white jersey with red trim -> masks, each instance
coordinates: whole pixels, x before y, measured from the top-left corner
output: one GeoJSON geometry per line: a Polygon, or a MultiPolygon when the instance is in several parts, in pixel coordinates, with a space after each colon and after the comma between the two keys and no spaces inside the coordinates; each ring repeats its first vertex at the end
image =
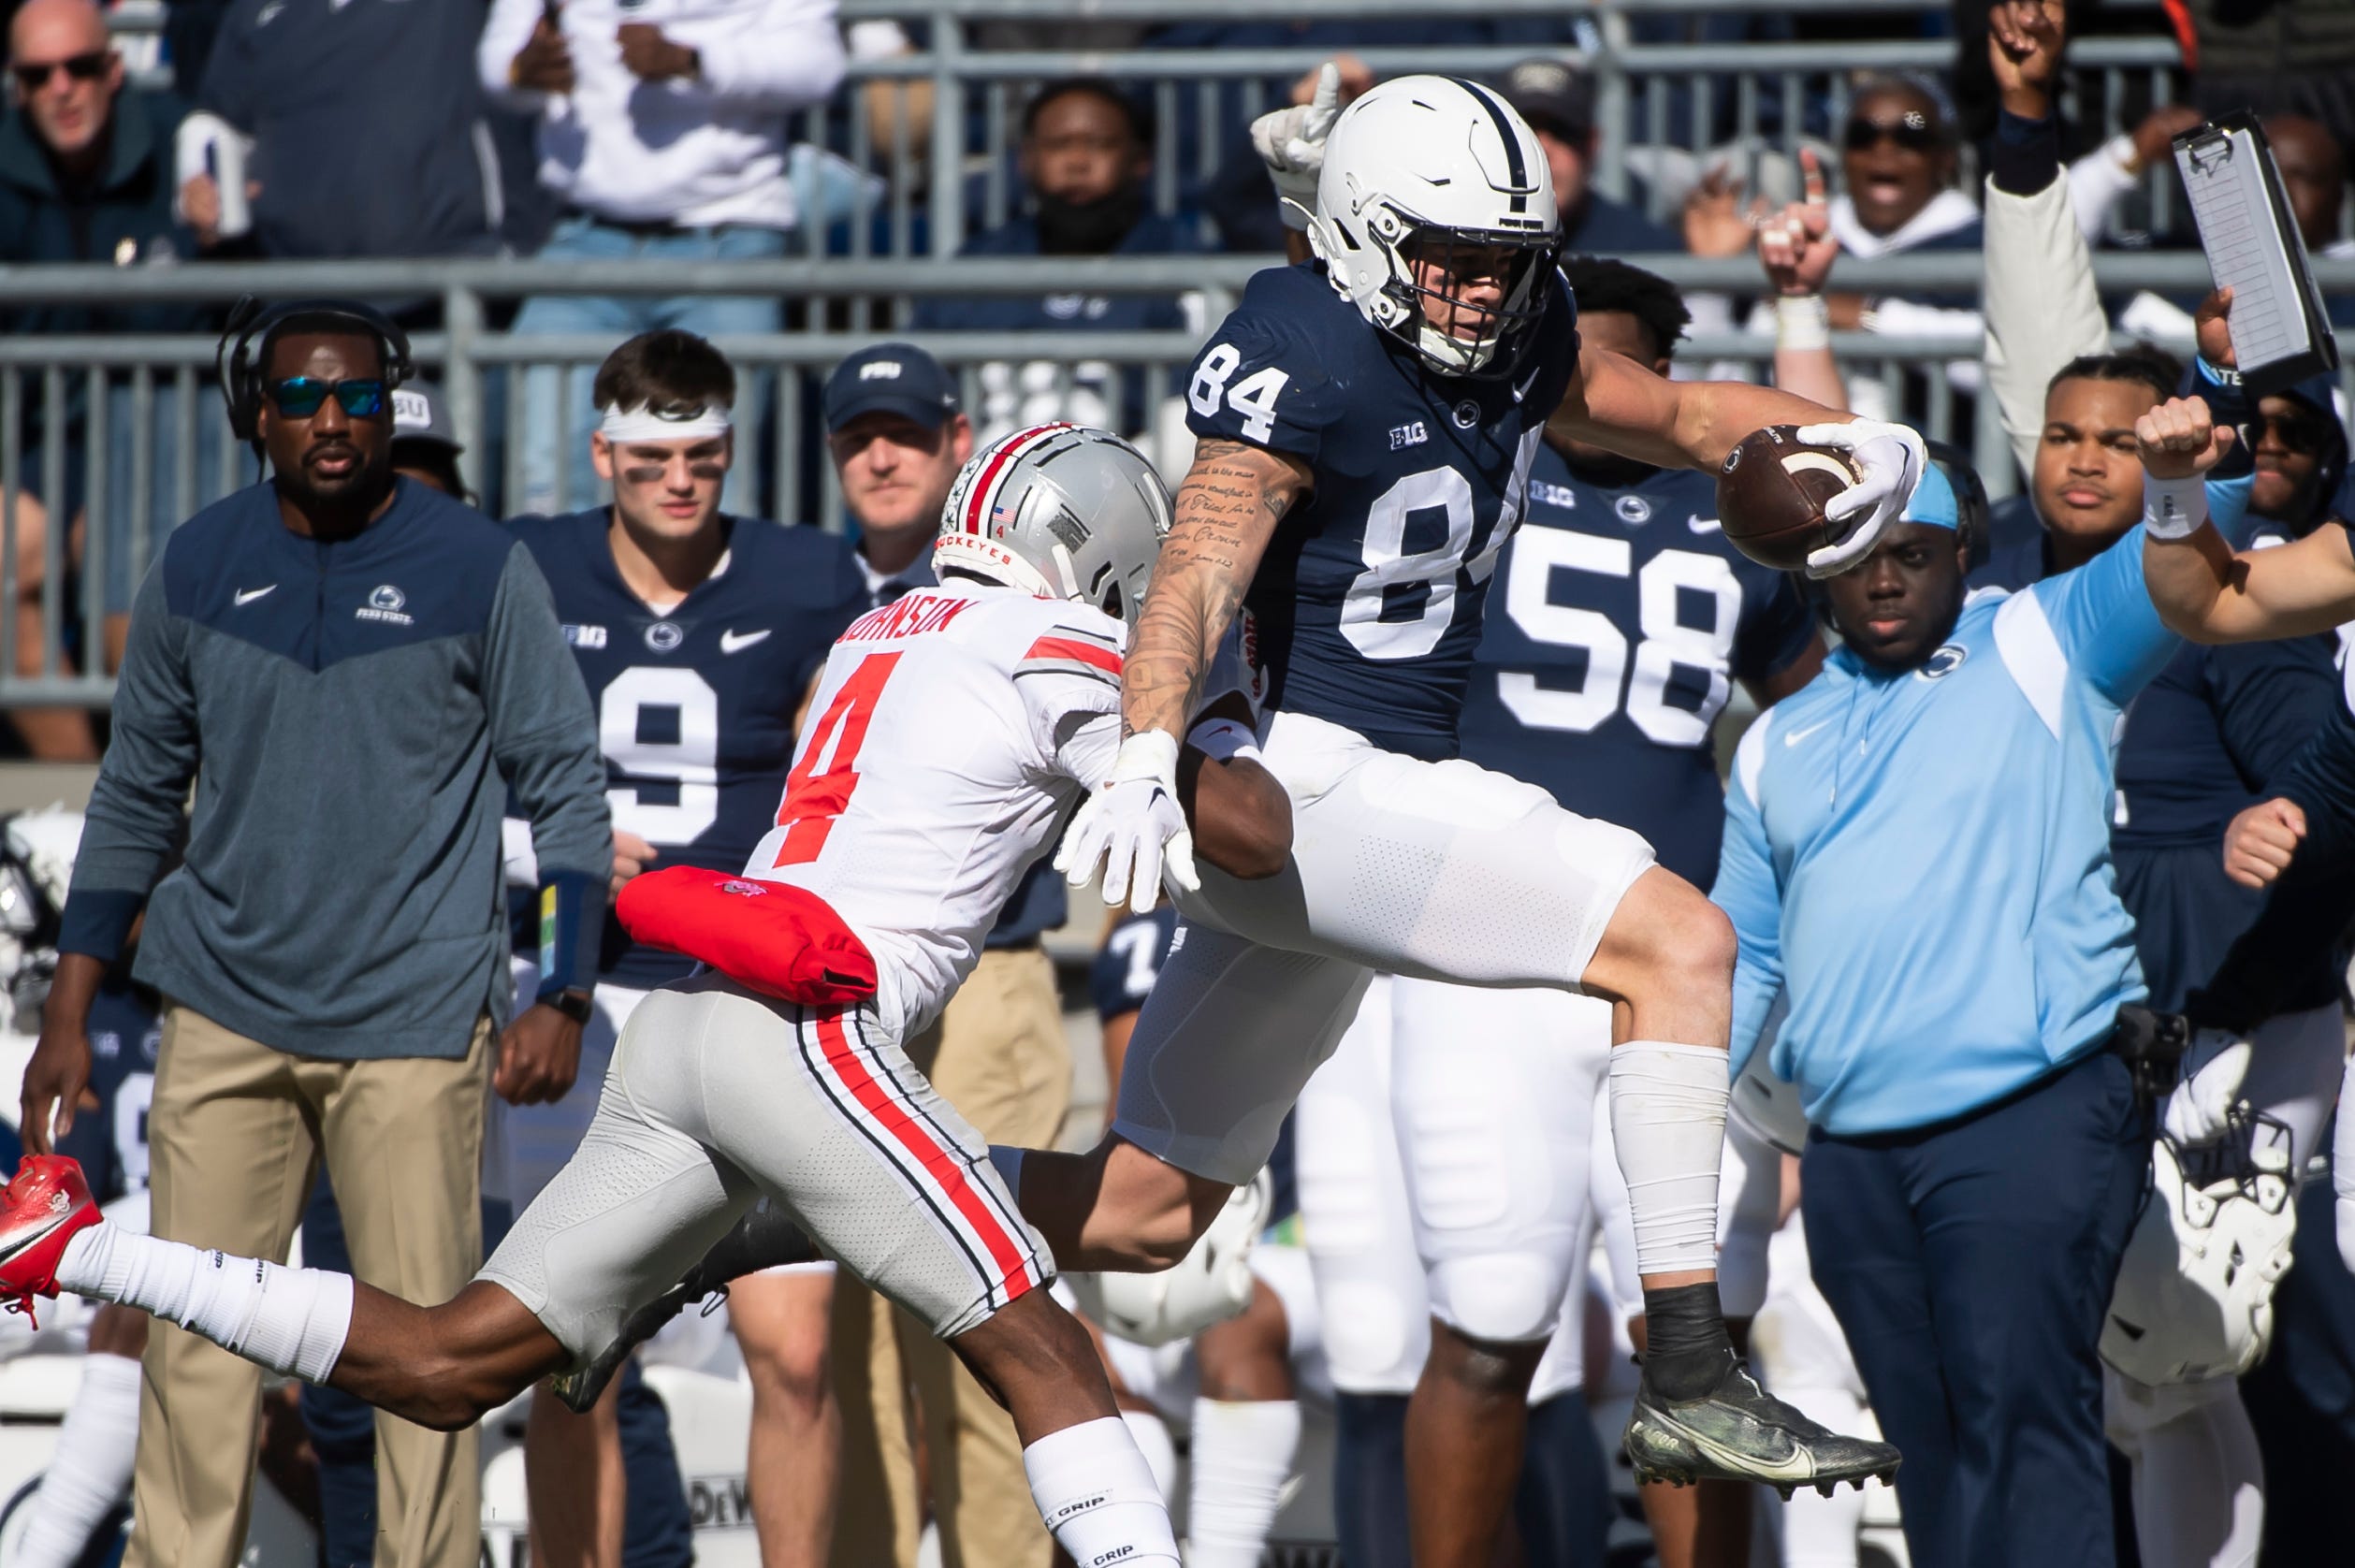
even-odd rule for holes
{"type": "Polygon", "coordinates": [[[911,593],[855,621],[833,647],[797,748],[776,824],[747,864],[746,876],[800,885],[823,897],[865,943],[879,965],[878,1010],[907,1036],[933,1017],[975,963],[983,937],[1025,868],[1053,844],[1076,802],[1107,775],[1120,738],[1119,683],[1126,630],[1119,621],[1087,606],[958,580],[911,593]]]}

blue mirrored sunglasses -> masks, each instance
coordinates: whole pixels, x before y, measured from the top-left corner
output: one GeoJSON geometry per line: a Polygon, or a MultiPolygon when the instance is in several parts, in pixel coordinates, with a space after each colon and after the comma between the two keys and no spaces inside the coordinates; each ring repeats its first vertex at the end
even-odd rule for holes
{"type": "Polygon", "coordinates": [[[314,414],[331,393],[348,415],[358,419],[383,416],[386,407],[387,386],[382,378],[350,379],[333,382],[309,377],[297,377],[271,383],[268,389],[271,401],[283,415],[299,418],[314,414]]]}

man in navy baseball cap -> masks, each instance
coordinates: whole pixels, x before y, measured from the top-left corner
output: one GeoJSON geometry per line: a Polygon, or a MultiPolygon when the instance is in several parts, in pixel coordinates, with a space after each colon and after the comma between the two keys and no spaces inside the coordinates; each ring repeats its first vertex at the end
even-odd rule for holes
{"type": "Polygon", "coordinates": [[[973,428],[962,409],[956,379],[932,356],[910,343],[886,342],[862,350],[839,363],[826,381],[821,399],[826,437],[848,512],[856,524],[856,545],[878,604],[932,581],[930,549],[951,484],[973,450],[973,428]]]}
{"type": "Polygon", "coordinates": [[[956,379],[931,356],[914,345],[902,342],[885,342],[864,349],[841,361],[828,378],[822,392],[822,414],[829,440],[869,414],[886,413],[930,430],[961,419],[961,401],[956,379]]]}

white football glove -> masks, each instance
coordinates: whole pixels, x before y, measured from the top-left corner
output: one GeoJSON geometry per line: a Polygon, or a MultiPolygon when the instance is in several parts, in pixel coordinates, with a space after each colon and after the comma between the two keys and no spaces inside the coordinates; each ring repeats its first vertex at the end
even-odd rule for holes
{"type": "Polygon", "coordinates": [[[2183,1145],[2199,1146],[2214,1142],[2229,1130],[2231,1113],[2242,1103],[2241,1090],[2253,1052],[2250,1043],[2221,1029],[2199,1029],[2184,1061],[2184,1078],[2166,1102],[2162,1125],[2167,1137],[2183,1145]]]}
{"type": "Polygon", "coordinates": [[[1862,474],[1857,483],[1826,502],[1825,515],[1833,523],[1857,517],[1848,536],[1839,544],[1821,547],[1806,558],[1807,575],[1819,580],[1837,575],[1859,563],[1872,549],[1886,528],[1899,518],[1928,462],[1923,437],[1910,428],[1899,424],[1860,420],[1803,426],[1795,432],[1800,443],[1841,448],[1851,453],[1862,474]]]}
{"type": "Polygon", "coordinates": [[[1192,835],[1178,800],[1175,774],[1180,745],[1165,732],[1149,731],[1130,736],[1122,743],[1104,785],[1080,806],[1053,863],[1073,887],[1084,886],[1101,864],[1104,904],[1116,907],[1126,900],[1136,915],[1151,912],[1165,880],[1175,890],[1192,892],[1201,885],[1194,862],[1192,835]]]}
{"type": "Polygon", "coordinates": [[[1256,119],[1251,127],[1252,144],[1267,167],[1278,196],[1282,222],[1290,229],[1304,230],[1315,211],[1326,141],[1340,109],[1340,75],[1337,64],[1330,61],[1323,65],[1311,104],[1273,110],[1256,119]]]}

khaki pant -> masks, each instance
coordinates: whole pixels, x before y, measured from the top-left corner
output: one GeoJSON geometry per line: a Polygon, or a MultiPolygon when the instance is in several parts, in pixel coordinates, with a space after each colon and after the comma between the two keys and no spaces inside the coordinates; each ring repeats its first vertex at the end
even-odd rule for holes
{"type": "MultiPolygon", "coordinates": [[[[151,1118],[153,1233],[240,1256],[284,1260],[323,1150],[359,1278],[415,1302],[439,1303],[457,1294],[481,1262],[480,1147],[493,1043],[487,1017],[477,1024],[465,1059],[341,1062],[295,1057],[227,1030],[178,1003],[167,1003],[151,1118]]],[[[258,1367],[178,1328],[157,1322],[146,1351],[128,1568],[233,1568],[247,1529],[263,1373],[258,1367]]],[[[479,1554],[480,1509],[476,1432],[441,1434],[378,1414],[380,1568],[471,1568],[479,1554]]]]}
{"type": "MultiPolygon", "coordinates": [[[[838,1519],[831,1560],[836,1568],[913,1568],[923,1514],[911,1445],[911,1417],[921,1419],[944,1568],[1047,1568],[1054,1546],[1033,1506],[1013,1423],[947,1346],[845,1274],[834,1292],[832,1363],[843,1420],[843,1462],[838,1519]]],[[[1051,961],[1038,949],[986,951],[935,1028],[909,1045],[909,1054],[945,1099],[993,1143],[1049,1147],[1061,1126],[1070,1096],[1071,1066],[1051,961]]]]}

